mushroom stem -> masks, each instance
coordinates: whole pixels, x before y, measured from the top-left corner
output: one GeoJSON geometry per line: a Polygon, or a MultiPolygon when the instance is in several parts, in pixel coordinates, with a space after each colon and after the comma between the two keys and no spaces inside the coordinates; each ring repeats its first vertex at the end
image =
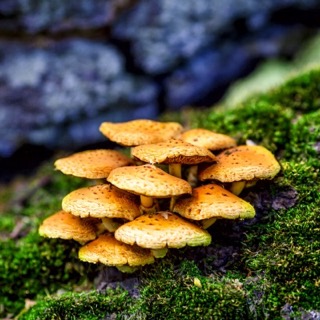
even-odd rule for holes
{"type": "Polygon", "coordinates": [[[102,222],[103,226],[106,230],[110,232],[114,232],[120,225],[120,223],[113,221],[111,218],[105,217],[103,219],[102,217],[102,222]]]}
{"type": "Polygon", "coordinates": [[[181,178],[181,164],[179,163],[170,163],[169,166],[169,174],[170,174],[176,177],[181,178]]]}
{"type": "Polygon", "coordinates": [[[217,219],[215,218],[210,218],[208,219],[202,220],[201,223],[203,229],[208,229],[211,225],[215,223],[217,219]]]}
{"type": "Polygon", "coordinates": [[[188,174],[187,180],[192,187],[196,187],[198,180],[197,176],[198,174],[198,165],[194,165],[190,166],[188,174]]]}
{"type": "Polygon", "coordinates": [[[116,266],[116,268],[120,271],[124,273],[132,273],[138,270],[138,268],[133,266],[125,265],[121,266],[116,266]]]}
{"type": "Polygon", "coordinates": [[[159,207],[158,202],[151,197],[143,196],[145,195],[140,195],[140,202],[141,200],[140,209],[140,213],[143,214],[149,214],[156,213],[159,209],[159,207]]]}
{"type": "Polygon", "coordinates": [[[234,181],[236,182],[232,182],[230,189],[231,192],[236,195],[239,195],[245,187],[246,183],[246,181],[234,181]]]}
{"type": "Polygon", "coordinates": [[[151,251],[152,255],[156,258],[161,258],[165,257],[168,251],[168,248],[163,248],[161,249],[151,249],[151,251]]]}
{"type": "Polygon", "coordinates": [[[247,181],[245,187],[245,188],[249,188],[255,186],[257,182],[257,180],[253,180],[251,181],[247,181]]]}
{"type": "Polygon", "coordinates": [[[152,207],[154,202],[152,197],[144,196],[145,195],[140,195],[140,197],[141,205],[146,208],[150,208],[152,207]]]}
{"type": "Polygon", "coordinates": [[[175,204],[178,197],[176,196],[172,196],[170,200],[170,205],[169,209],[172,213],[174,210],[173,211],[175,204]]]}
{"type": "MultiPolygon", "coordinates": [[[[179,163],[170,163],[169,166],[169,174],[170,174],[176,177],[180,178],[182,177],[181,170],[181,164],[179,163]]],[[[170,202],[170,211],[172,211],[176,201],[177,197],[173,196],[172,195],[170,202]]]]}

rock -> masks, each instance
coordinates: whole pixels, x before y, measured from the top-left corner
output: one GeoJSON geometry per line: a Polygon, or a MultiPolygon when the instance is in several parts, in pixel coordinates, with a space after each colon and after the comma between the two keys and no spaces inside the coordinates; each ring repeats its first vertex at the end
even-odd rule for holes
{"type": "Polygon", "coordinates": [[[2,0],[0,6],[0,13],[3,18],[0,24],[2,30],[9,31],[21,31],[33,34],[38,32],[45,31],[55,32],[78,29],[90,29],[105,26],[111,11],[112,7],[111,5],[113,1],[107,1],[99,0],[91,2],[83,0],[72,0],[68,1],[56,0],[46,0],[42,1],[30,0],[2,0]]]}
{"type": "Polygon", "coordinates": [[[272,12],[283,8],[294,7],[302,9],[306,9],[316,5],[316,0],[301,1],[297,0],[268,1],[242,0],[235,5],[233,0],[187,0],[182,2],[166,0],[140,0],[134,8],[118,19],[113,27],[113,37],[131,42],[135,63],[147,73],[154,74],[166,73],[206,48],[211,47],[216,47],[219,42],[227,37],[232,38],[240,34],[235,21],[239,19],[244,19],[244,26],[249,33],[264,29],[268,21],[268,17],[272,12]]]}
{"type": "MultiPolygon", "coordinates": [[[[182,2],[165,0],[111,0],[90,2],[83,0],[78,1],[46,0],[2,0],[0,6],[0,119],[4,125],[0,129],[2,140],[0,147],[0,156],[9,156],[24,142],[58,148],[75,147],[97,142],[101,138],[97,129],[99,122],[106,120],[118,121],[140,117],[158,117],[159,111],[176,110],[188,105],[210,106],[218,100],[232,81],[247,74],[259,59],[292,55],[311,30],[303,26],[305,22],[295,26],[294,19],[300,19],[299,11],[310,13],[319,5],[317,0],[267,0],[258,2],[254,0],[239,0],[235,6],[233,0],[187,0],[182,2]],[[274,13],[285,9],[291,11],[284,17],[291,16],[283,25],[278,16],[274,17],[274,13]]],[[[317,16],[315,23],[319,25],[317,16]]]]}
{"type": "Polygon", "coordinates": [[[0,118],[2,125],[0,129],[1,140],[0,155],[10,155],[20,145],[26,142],[45,145],[53,148],[61,147],[66,148],[99,141],[102,137],[98,130],[99,124],[107,119],[111,121],[122,121],[143,116],[153,118],[157,113],[156,97],[157,89],[153,82],[145,77],[135,76],[126,72],[122,56],[113,46],[99,42],[79,39],[72,39],[41,46],[31,46],[20,43],[0,42],[0,118]]]}

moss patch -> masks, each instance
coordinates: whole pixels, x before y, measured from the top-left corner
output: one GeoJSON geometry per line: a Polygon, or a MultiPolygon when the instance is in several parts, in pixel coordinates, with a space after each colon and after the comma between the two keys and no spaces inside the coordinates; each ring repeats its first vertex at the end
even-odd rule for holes
{"type": "MultiPolygon", "coordinates": [[[[0,253],[1,295],[1,316],[20,313],[26,299],[36,300],[37,304],[20,316],[24,319],[99,319],[104,318],[133,319],[279,319],[283,317],[297,319],[320,314],[319,295],[320,284],[318,279],[320,255],[319,231],[320,185],[319,165],[320,121],[319,111],[320,97],[320,69],[314,69],[298,75],[279,87],[267,93],[255,96],[235,107],[224,111],[209,110],[199,112],[195,110],[188,111],[188,120],[193,127],[202,127],[232,135],[241,143],[251,140],[268,148],[274,152],[281,163],[282,171],[274,181],[259,184],[248,190],[246,196],[256,205],[257,217],[251,222],[232,222],[216,224],[209,229],[213,237],[213,243],[207,248],[187,248],[171,251],[168,256],[130,276],[139,281],[138,293],[134,296],[127,289],[115,289],[95,292],[93,283],[89,281],[89,291],[77,293],[72,289],[80,284],[84,277],[90,280],[90,276],[84,271],[88,266],[74,260],[74,244],[38,238],[36,231],[40,220],[60,207],[60,201],[66,193],[76,188],[75,180],[56,173],[49,173],[53,180],[40,188],[19,208],[13,211],[19,216],[37,218],[29,223],[28,235],[21,235],[18,241],[11,239],[2,240],[0,253]],[[69,292],[62,295],[55,294],[61,287],[69,292]],[[9,289],[13,283],[17,284],[21,289],[9,289]]],[[[4,213],[9,216],[10,210],[4,213]]]]}

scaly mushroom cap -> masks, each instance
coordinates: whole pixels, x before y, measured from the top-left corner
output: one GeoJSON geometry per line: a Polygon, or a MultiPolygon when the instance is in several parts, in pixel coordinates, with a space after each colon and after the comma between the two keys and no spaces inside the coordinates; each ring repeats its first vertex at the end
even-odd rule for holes
{"type": "Polygon", "coordinates": [[[132,148],[132,156],[144,162],[151,163],[151,164],[160,163],[168,164],[175,163],[194,165],[203,162],[213,162],[216,158],[208,149],[201,147],[196,146],[178,139],[170,139],[169,141],[152,144],[141,145],[136,147],[132,148]]]}
{"type": "Polygon", "coordinates": [[[56,160],[54,164],[57,170],[59,170],[65,174],[69,174],[74,176],[91,179],[97,179],[106,178],[109,174],[111,170],[118,167],[130,165],[132,161],[129,157],[115,150],[101,149],[95,150],[90,150],[79,152],[63,158],[56,160]]]}
{"type": "Polygon", "coordinates": [[[194,128],[196,129],[191,129],[184,132],[178,138],[189,143],[197,146],[206,148],[212,151],[225,149],[230,148],[236,146],[236,140],[231,137],[227,135],[214,132],[206,129],[200,128],[194,128]]]}
{"type": "Polygon", "coordinates": [[[237,219],[238,218],[253,218],[255,215],[255,209],[251,204],[247,202],[221,187],[215,184],[206,184],[193,189],[192,197],[178,199],[174,207],[174,211],[186,218],[193,220],[201,220],[215,218],[237,219]]]}
{"type": "Polygon", "coordinates": [[[107,179],[111,183],[120,189],[125,190],[138,195],[142,195],[150,197],[163,198],[167,198],[184,194],[192,194],[192,189],[189,183],[184,180],[171,175],[153,165],[134,166],[127,166],[115,169],[111,171],[107,179]]]}
{"type": "Polygon", "coordinates": [[[129,220],[132,220],[140,215],[139,208],[139,198],[134,195],[124,191],[120,190],[115,187],[108,184],[103,184],[81,188],[73,191],[64,197],[62,201],[62,206],[63,210],[71,213],[77,216],[84,217],[105,218],[103,217],[114,218],[121,218],[129,220]]]}
{"type": "Polygon", "coordinates": [[[161,141],[165,141],[171,138],[176,136],[182,132],[183,128],[179,123],[173,122],[160,122],[152,120],[144,119],[139,119],[126,122],[117,123],[109,122],[104,122],[101,124],[99,129],[105,137],[121,145],[130,147],[145,144],[156,143],[161,141]]]}
{"type": "Polygon", "coordinates": [[[42,223],[39,228],[39,234],[44,237],[53,238],[59,238],[67,240],[71,240],[72,239],[81,243],[84,243],[92,240],[97,237],[97,224],[94,220],[90,218],[84,219],[80,218],[62,210],[61,210],[45,219],[42,223]]]}
{"type": "Polygon", "coordinates": [[[121,242],[117,240],[110,234],[101,234],[97,239],[91,242],[80,248],[78,255],[80,260],[92,263],[101,263],[110,266],[116,266],[116,267],[128,265],[131,266],[142,266],[148,264],[154,263],[155,259],[150,250],[143,249],[137,246],[131,246],[127,244],[121,242]]]}
{"type": "Polygon", "coordinates": [[[153,249],[172,248],[180,248],[186,246],[205,246],[211,244],[211,237],[208,232],[168,211],[163,211],[155,214],[143,215],[130,222],[124,224],[115,231],[115,238],[130,245],[136,244],[141,247],[153,249]]]}
{"type": "Polygon", "coordinates": [[[199,179],[203,181],[208,179],[213,180],[217,180],[222,182],[247,181],[262,179],[272,179],[280,170],[280,166],[272,153],[262,146],[250,146],[245,145],[231,148],[224,151],[217,156],[217,163],[214,164],[203,170],[199,175],[199,179]]]}

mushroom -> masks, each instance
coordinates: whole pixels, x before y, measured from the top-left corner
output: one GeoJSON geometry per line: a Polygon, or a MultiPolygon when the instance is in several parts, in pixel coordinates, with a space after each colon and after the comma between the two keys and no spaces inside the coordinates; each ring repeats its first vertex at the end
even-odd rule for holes
{"type": "Polygon", "coordinates": [[[195,128],[183,132],[179,137],[179,139],[194,145],[206,148],[212,151],[220,150],[230,148],[236,146],[236,140],[229,136],[224,134],[214,132],[206,129],[200,128],[195,128]]]}
{"type": "Polygon", "coordinates": [[[216,184],[206,184],[193,189],[192,196],[184,198],[178,199],[174,207],[174,212],[175,212],[188,219],[201,221],[203,227],[207,228],[214,223],[217,218],[236,219],[253,218],[255,215],[255,208],[249,203],[216,184]]]}
{"type": "Polygon", "coordinates": [[[108,139],[121,145],[130,147],[145,144],[156,143],[167,140],[178,135],[182,132],[183,128],[180,123],[174,122],[160,122],[152,120],[146,119],[139,119],[130,121],[117,123],[111,122],[104,122],[101,124],[99,129],[103,135],[107,137],[108,139]]]}
{"type": "Polygon", "coordinates": [[[97,236],[98,229],[97,224],[97,220],[90,218],[84,219],[80,218],[62,210],[61,210],[45,219],[42,223],[39,228],[39,234],[44,237],[53,238],[59,238],[67,240],[71,240],[72,239],[82,244],[95,239],[97,236]]]}
{"type": "MultiPolygon", "coordinates": [[[[195,128],[186,131],[181,134],[178,138],[184,141],[197,146],[206,148],[211,151],[216,151],[225,149],[233,147],[237,145],[236,140],[229,136],[224,134],[213,132],[213,131],[201,128],[195,128]]],[[[191,166],[189,169],[188,179],[187,179],[192,186],[196,186],[197,182],[198,166],[191,166]]]]}
{"type": "Polygon", "coordinates": [[[105,178],[109,175],[110,171],[117,167],[126,166],[132,164],[132,159],[131,159],[117,150],[101,149],[95,150],[89,150],[75,153],[69,156],[56,160],[54,164],[56,169],[66,174],[89,179],[100,179],[105,178]]]}
{"type": "Polygon", "coordinates": [[[146,165],[136,166],[126,166],[114,169],[110,173],[107,180],[118,188],[140,196],[141,204],[141,212],[154,212],[158,209],[154,202],[153,198],[169,198],[183,194],[192,194],[192,189],[189,183],[182,179],[173,176],[167,173],[163,170],[153,165],[147,164],[146,165]]]}
{"type": "Polygon", "coordinates": [[[141,160],[141,161],[153,164],[169,164],[169,173],[174,176],[181,178],[181,164],[195,165],[204,162],[214,162],[216,158],[208,149],[201,147],[196,146],[178,139],[170,139],[169,141],[151,144],[142,145],[132,148],[132,156],[137,159],[141,160]]]}
{"type": "Polygon", "coordinates": [[[71,192],[62,199],[62,206],[63,210],[77,216],[98,218],[102,219],[104,226],[108,231],[113,232],[120,225],[112,219],[118,218],[128,220],[132,220],[140,215],[139,206],[139,199],[134,195],[119,189],[109,184],[101,184],[93,186],[80,188],[71,192]]]}
{"type": "Polygon", "coordinates": [[[78,255],[80,260],[92,263],[100,263],[104,264],[108,266],[114,266],[123,272],[134,272],[138,267],[154,263],[155,259],[150,250],[144,249],[137,246],[131,246],[115,239],[113,235],[108,233],[100,235],[96,240],[90,242],[79,249],[78,255]]]}
{"type": "Polygon", "coordinates": [[[242,145],[225,150],[217,156],[217,163],[211,165],[198,174],[201,181],[208,180],[217,180],[224,183],[232,183],[230,190],[238,196],[246,185],[251,186],[259,179],[273,179],[277,175],[280,170],[280,166],[273,154],[267,149],[262,146],[252,145],[242,145]]]}
{"type": "Polygon", "coordinates": [[[168,248],[181,248],[187,245],[190,246],[205,246],[211,244],[211,235],[205,230],[169,211],[161,211],[154,214],[146,214],[139,217],[132,221],[126,223],[119,227],[115,232],[115,238],[122,242],[132,245],[136,244],[141,247],[151,249],[155,252],[158,250],[165,250],[168,248]]]}

